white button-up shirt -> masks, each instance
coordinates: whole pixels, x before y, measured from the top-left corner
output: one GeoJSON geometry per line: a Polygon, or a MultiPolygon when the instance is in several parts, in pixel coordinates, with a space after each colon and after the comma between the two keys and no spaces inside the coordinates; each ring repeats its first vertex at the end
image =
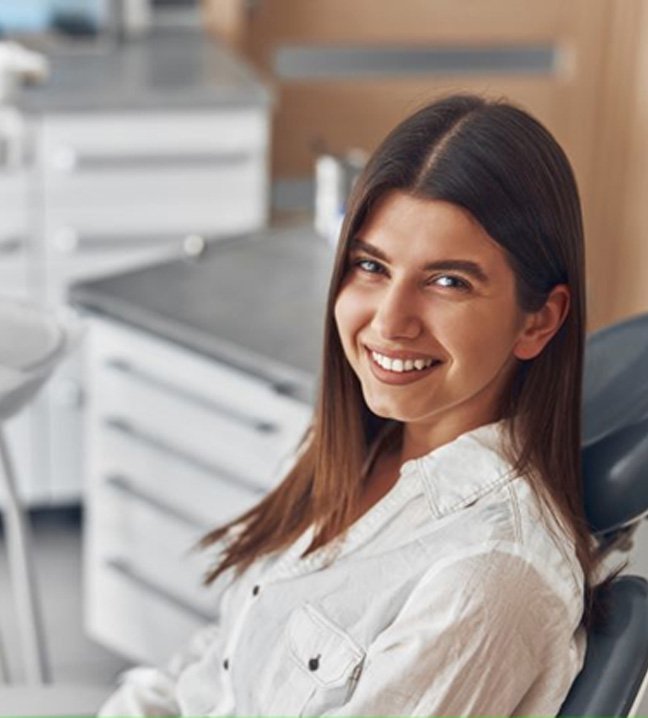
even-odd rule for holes
{"type": "Polygon", "coordinates": [[[546,515],[527,482],[514,474],[501,452],[502,426],[493,423],[470,432],[422,457],[406,462],[394,487],[351,527],[333,554],[329,546],[300,559],[312,536],[311,529],[282,554],[260,560],[223,591],[219,624],[205,628],[164,670],[140,667],[126,673],[120,687],[102,708],[101,715],[284,716],[555,715],[581,667],[586,639],[580,624],[583,605],[583,576],[572,544],[558,524],[546,515]]]}

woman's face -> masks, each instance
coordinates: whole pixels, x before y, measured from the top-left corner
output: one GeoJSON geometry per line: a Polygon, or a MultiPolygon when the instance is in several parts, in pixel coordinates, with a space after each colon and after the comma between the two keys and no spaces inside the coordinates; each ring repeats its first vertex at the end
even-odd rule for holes
{"type": "Polygon", "coordinates": [[[382,199],[350,245],[347,272],[335,305],[335,318],[345,355],[359,379],[367,406],[377,415],[402,421],[434,436],[456,435],[497,418],[497,401],[520,353],[528,316],[517,307],[514,275],[502,249],[465,210],[444,201],[418,199],[394,190],[382,199]]]}

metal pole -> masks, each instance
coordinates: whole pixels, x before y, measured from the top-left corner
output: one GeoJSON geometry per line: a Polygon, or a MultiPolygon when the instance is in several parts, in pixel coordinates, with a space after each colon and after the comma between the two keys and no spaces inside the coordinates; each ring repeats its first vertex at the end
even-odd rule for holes
{"type": "Polygon", "coordinates": [[[50,681],[45,652],[45,644],[42,618],[38,599],[31,541],[30,528],[16,489],[15,475],[3,428],[0,424],[0,457],[5,490],[5,524],[10,576],[19,631],[26,682],[33,684],[42,684],[50,681]]]}

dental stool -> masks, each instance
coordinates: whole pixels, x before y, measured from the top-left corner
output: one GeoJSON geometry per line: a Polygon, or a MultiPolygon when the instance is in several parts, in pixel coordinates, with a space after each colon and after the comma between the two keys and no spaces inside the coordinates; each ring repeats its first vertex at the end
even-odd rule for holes
{"type": "MultiPolygon", "coordinates": [[[[22,506],[8,444],[5,436],[4,423],[24,408],[34,397],[75,342],[80,329],[72,319],[64,320],[27,304],[2,298],[0,302],[0,484],[1,508],[6,538],[11,585],[16,613],[26,684],[17,686],[0,685],[0,713],[19,715],[21,705],[29,706],[29,712],[54,715],[57,711],[56,704],[65,698],[65,712],[90,713],[99,704],[108,689],[83,686],[44,686],[50,679],[46,657],[43,627],[36,583],[27,514],[22,506]]],[[[0,654],[0,676],[6,685],[9,679],[6,662],[0,654]]]]}

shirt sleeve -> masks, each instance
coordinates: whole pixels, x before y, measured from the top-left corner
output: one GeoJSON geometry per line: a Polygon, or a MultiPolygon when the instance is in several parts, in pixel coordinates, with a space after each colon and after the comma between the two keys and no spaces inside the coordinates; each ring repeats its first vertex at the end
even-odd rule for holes
{"type": "MultiPolygon", "coordinates": [[[[510,716],[542,673],[553,652],[568,654],[568,641],[564,638],[573,631],[566,625],[564,605],[530,564],[518,557],[503,552],[466,558],[430,573],[419,583],[396,619],[369,646],[358,682],[348,703],[325,715],[348,716],[381,715],[442,716],[490,715],[510,716]]],[[[565,675],[565,686],[557,686],[557,694],[566,694],[573,676],[565,675]]]]}

